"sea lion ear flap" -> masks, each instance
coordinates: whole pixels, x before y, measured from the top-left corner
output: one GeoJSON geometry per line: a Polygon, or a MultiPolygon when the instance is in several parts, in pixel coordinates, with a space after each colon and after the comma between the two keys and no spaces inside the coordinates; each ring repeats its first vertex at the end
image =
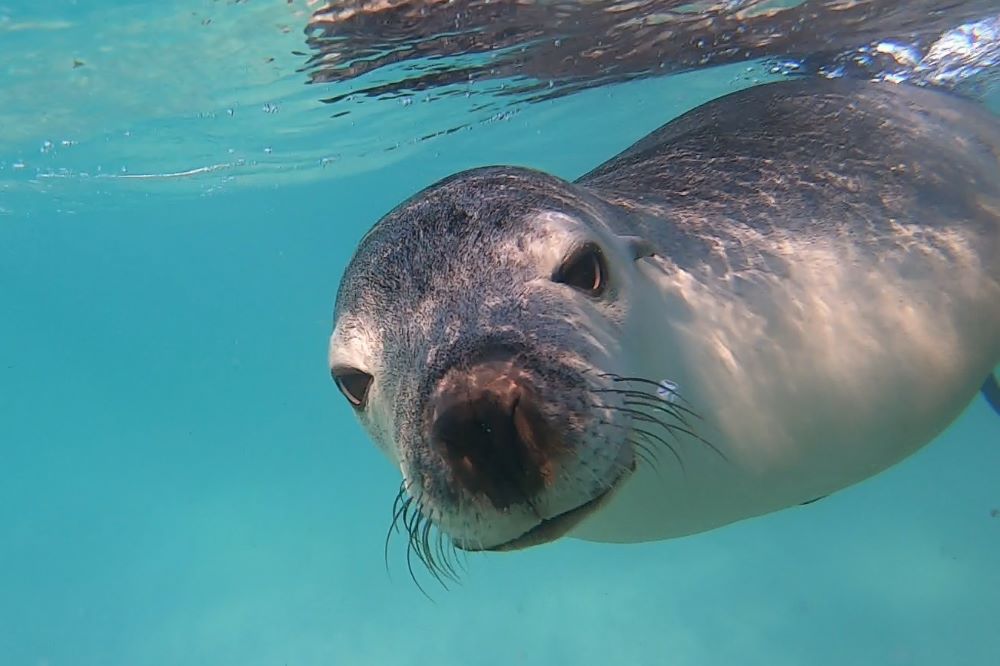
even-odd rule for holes
{"type": "Polygon", "coordinates": [[[655,255],[655,248],[649,241],[641,237],[635,236],[623,236],[619,239],[624,245],[628,253],[634,261],[655,255]]]}

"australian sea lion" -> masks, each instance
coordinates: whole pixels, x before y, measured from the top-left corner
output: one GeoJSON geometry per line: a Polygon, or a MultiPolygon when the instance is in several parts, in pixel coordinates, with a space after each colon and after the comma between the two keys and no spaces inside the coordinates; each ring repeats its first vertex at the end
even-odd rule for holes
{"type": "Polygon", "coordinates": [[[803,79],[759,86],[724,96],[677,118],[573,183],[537,171],[511,167],[478,168],[444,179],[389,212],[362,240],[339,286],[329,360],[333,376],[377,445],[402,472],[410,532],[432,524],[462,549],[503,551],[570,535],[597,541],[634,542],[686,535],[817,499],[874,475],[926,445],[962,412],[1000,360],[1000,123],[980,105],[947,93],[885,82],[803,79]]]}

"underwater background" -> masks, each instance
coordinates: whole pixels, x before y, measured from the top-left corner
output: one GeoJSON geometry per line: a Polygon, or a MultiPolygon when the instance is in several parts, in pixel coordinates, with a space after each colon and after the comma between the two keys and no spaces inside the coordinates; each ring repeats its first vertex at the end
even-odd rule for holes
{"type": "Polygon", "coordinates": [[[367,440],[328,375],[326,349],[338,280],[358,240],[377,219],[413,192],[455,171],[485,164],[520,164],[574,178],[678,114],[706,100],[767,78],[769,70],[740,63],[593,88],[529,104],[477,108],[467,95],[373,99],[341,116],[319,99],[330,92],[305,83],[302,30],[313,8],[306,2],[182,2],[0,2],[0,666],[253,666],[487,664],[991,665],[1000,663],[1000,419],[980,397],[937,441],[893,469],[814,504],[679,540],[622,547],[565,540],[524,552],[470,556],[460,584],[445,590],[418,570],[428,600],[408,576],[403,538],[391,542],[387,573],[382,550],[400,477],[367,440]],[[468,128],[427,138],[424,128],[454,119],[468,128]]]}

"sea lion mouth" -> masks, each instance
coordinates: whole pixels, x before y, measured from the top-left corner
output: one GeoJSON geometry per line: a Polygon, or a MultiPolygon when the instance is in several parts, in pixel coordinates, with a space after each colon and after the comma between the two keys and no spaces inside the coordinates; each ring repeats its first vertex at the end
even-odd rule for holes
{"type": "Polygon", "coordinates": [[[573,509],[543,520],[517,538],[489,547],[473,547],[457,544],[460,549],[468,551],[486,551],[495,552],[520,550],[553,541],[565,535],[587,517],[604,506],[634,469],[634,462],[630,467],[626,468],[602,493],[573,509]]]}

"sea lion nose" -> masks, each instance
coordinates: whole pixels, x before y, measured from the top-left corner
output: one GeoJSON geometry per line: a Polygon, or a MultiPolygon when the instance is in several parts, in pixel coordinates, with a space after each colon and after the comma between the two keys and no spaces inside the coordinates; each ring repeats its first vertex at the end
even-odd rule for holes
{"type": "Polygon", "coordinates": [[[510,363],[492,362],[448,374],[432,400],[431,443],[447,462],[457,483],[469,494],[485,496],[499,510],[530,501],[546,484],[555,448],[555,439],[540,411],[536,395],[519,372],[510,363]]]}

